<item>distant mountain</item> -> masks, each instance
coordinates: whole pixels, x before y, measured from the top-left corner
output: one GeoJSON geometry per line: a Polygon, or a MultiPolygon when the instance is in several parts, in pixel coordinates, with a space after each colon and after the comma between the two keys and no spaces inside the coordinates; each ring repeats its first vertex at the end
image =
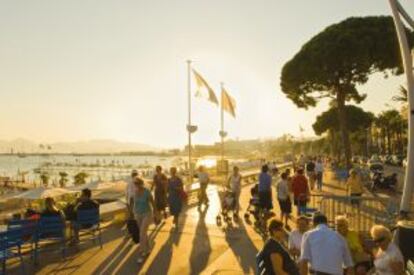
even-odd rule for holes
{"type": "Polygon", "coordinates": [[[12,151],[15,153],[113,153],[126,152],[149,151],[160,151],[162,149],[140,143],[126,142],[122,142],[114,140],[104,139],[89,140],[85,141],[73,142],[45,143],[38,143],[25,139],[17,139],[8,141],[0,140],[0,153],[11,153],[12,151]]]}

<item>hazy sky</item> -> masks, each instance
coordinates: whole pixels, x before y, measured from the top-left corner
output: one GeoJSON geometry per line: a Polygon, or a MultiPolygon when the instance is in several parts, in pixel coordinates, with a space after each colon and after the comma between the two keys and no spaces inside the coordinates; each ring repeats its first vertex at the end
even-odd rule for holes
{"type": "MultiPolygon", "coordinates": [[[[308,111],[297,109],[281,92],[279,81],[281,67],[300,49],[301,45],[327,26],[351,16],[390,14],[388,0],[207,0],[129,0],[63,0],[0,0],[0,139],[27,138],[41,142],[67,141],[97,138],[111,138],[123,141],[133,141],[168,147],[185,145],[186,141],[187,106],[186,95],[186,59],[194,59],[194,66],[219,94],[219,84],[222,80],[237,102],[237,120],[226,116],[226,128],[231,138],[249,138],[278,136],[284,133],[299,134],[299,124],[306,129],[306,135],[312,135],[311,125],[318,114],[326,109],[326,103],[308,111]]],[[[204,100],[193,99],[193,119],[200,129],[194,136],[195,143],[210,143],[218,140],[219,122],[219,110],[204,100]]],[[[375,112],[384,109],[404,79],[375,77],[360,89],[369,95],[362,107],[375,112]]],[[[402,1],[404,6],[414,12],[414,1],[402,1]]]]}

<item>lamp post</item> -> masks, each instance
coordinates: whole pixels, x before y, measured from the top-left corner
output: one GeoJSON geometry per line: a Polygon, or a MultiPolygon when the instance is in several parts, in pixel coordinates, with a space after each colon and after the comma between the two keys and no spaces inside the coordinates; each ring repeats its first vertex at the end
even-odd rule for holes
{"type": "Polygon", "coordinates": [[[408,138],[407,161],[407,166],[405,176],[403,191],[400,208],[400,213],[405,213],[410,212],[412,195],[414,184],[414,124],[414,81],[412,59],[408,43],[404,26],[400,17],[401,14],[410,25],[414,23],[397,0],[388,0],[391,8],[397,34],[399,42],[404,69],[407,81],[408,101],[409,114],[408,119],[408,138]]]}

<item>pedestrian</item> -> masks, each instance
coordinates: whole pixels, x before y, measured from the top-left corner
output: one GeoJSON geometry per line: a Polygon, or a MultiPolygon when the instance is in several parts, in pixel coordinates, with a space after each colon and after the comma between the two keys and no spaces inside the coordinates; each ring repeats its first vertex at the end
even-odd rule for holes
{"type": "Polygon", "coordinates": [[[164,214],[164,218],[167,218],[167,213],[166,209],[167,205],[167,188],[168,180],[166,176],[162,171],[162,167],[160,166],[156,166],[156,172],[153,178],[153,182],[152,189],[155,189],[154,192],[155,207],[158,213],[162,213],[164,214]]]}
{"type": "Polygon", "coordinates": [[[205,172],[204,166],[200,165],[198,171],[198,178],[200,186],[199,191],[198,200],[199,198],[198,206],[201,207],[204,203],[207,207],[209,203],[209,200],[207,194],[207,188],[210,181],[210,180],[209,176],[207,172],[205,172]]]}
{"type": "Polygon", "coordinates": [[[294,258],[299,259],[301,250],[301,246],[303,235],[303,234],[309,230],[309,219],[305,216],[299,216],[296,220],[296,229],[292,231],[289,235],[288,242],[288,248],[291,254],[294,258]]]}
{"type": "Polygon", "coordinates": [[[351,197],[351,201],[350,201],[352,205],[357,205],[357,207],[360,203],[360,197],[362,196],[363,192],[363,187],[361,179],[356,170],[352,169],[351,169],[349,173],[350,174],[347,180],[346,184],[349,196],[351,197]]]}
{"type": "Polygon", "coordinates": [[[283,222],[279,220],[275,219],[270,219],[268,226],[268,231],[270,238],[266,242],[262,250],[258,253],[257,257],[259,263],[263,264],[258,266],[259,274],[274,275],[299,275],[299,271],[296,264],[282,244],[285,237],[285,233],[283,227],[283,222]]]}
{"type": "Polygon", "coordinates": [[[400,250],[392,241],[392,237],[391,233],[389,229],[381,225],[376,225],[371,228],[371,235],[374,242],[377,247],[377,250],[374,254],[374,263],[376,274],[381,275],[386,275],[403,274],[404,268],[404,259],[402,254],[400,250]]]}
{"type": "Polygon", "coordinates": [[[298,216],[302,214],[302,213],[306,208],[308,200],[309,200],[310,192],[307,180],[305,176],[304,177],[304,172],[302,168],[301,168],[299,169],[298,169],[296,174],[292,179],[292,190],[294,197],[294,203],[297,208],[297,214],[298,216]]]}
{"type": "Polygon", "coordinates": [[[306,159],[304,155],[302,153],[299,158],[298,158],[296,170],[301,168],[304,169],[306,163],[306,159]]]}
{"type": "MultiPolygon", "coordinates": [[[[100,206],[98,202],[92,199],[92,193],[90,189],[86,188],[81,191],[81,195],[76,204],[74,208],[74,217],[76,217],[79,210],[86,210],[99,209],[100,206]]],[[[94,225],[82,225],[82,229],[75,222],[73,225],[74,238],[73,242],[78,243],[79,241],[79,230],[92,227],[94,225]]]]}
{"type": "Polygon", "coordinates": [[[317,187],[320,192],[322,190],[323,180],[323,176],[324,168],[321,157],[320,159],[319,157],[315,165],[315,170],[317,183],[317,187]]]}
{"type": "Polygon", "coordinates": [[[156,210],[153,197],[152,196],[151,191],[144,187],[144,183],[143,180],[136,176],[135,181],[134,210],[134,216],[136,221],[139,228],[140,236],[139,253],[138,251],[139,256],[137,261],[140,265],[150,253],[150,247],[148,235],[148,230],[149,226],[153,220],[156,215],[156,210]]]}
{"type": "Polygon", "coordinates": [[[357,232],[350,229],[349,228],[348,220],[346,216],[343,215],[335,217],[335,221],[336,231],[342,235],[345,239],[347,243],[349,249],[354,263],[354,273],[357,275],[365,275],[369,271],[372,266],[370,256],[364,251],[361,240],[360,236],[357,232]]]}
{"type": "Polygon", "coordinates": [[[285,226],[288,227],[288,220],[290,216],[291,212],[291,202],[289,194],[289,188],[287,178],[287,174],[282,172],[281,177],[281,178],[276,187],[277,191],[277,195],[278,201],[280,207],[281,215],[281,220],[285,222],[285,226]]]}
{"type": "Polygon", "coordinates": [[[272,178],[269,174],[269,169],[267,165],[263,165],[259,177],[258,192],[259,190],[259,199],[261,207],[266,210],[269,210],[273,208],[271,190],[272,178]]]}
{"type": "Polygon", "coordinates": [[[311,273],[317,275],[344,275],[343,267],[348,275],[353,274],[353,265],[352,258],[345,239],[338,233],[330,229],[327,224],[327,217],[321,214],[316,214],[313,218],[314,229],[304,233],[302,240],[300,262],[300,267],[301,275],[308,275],[309,264],[310,265],[311,273]]]}
{"type": "Polygon", "coordinates": [[[184,191],[183,187],[183,183],[181,179],[177,174],[177,170],[176,167],[171,167],[170,170],[170,177],[168,181],[168,201],[170,212],[173,217],[173,224],[176,228],[178,225],[178,218],[182,209],[183,202],[183,198],[182,195],[184,191]]]}
{"type": "Polygon", "coordinates": [[[127,178],[126,193],[125,191],[126,196],[126,200],[130,216],[131,216],[133,212],[133,208],[134,202],[133,202],[135,191],[135,179],[138,175],[137,169],[136,171],[135,169],[131,171],[130,177],[127,178]]]}
{"type": "Polygon", "coordinates": [[[45,207],[43,211],[40,213],[40,217],[60,217],[63,221],[65,218],[65,217],[62,211],[57,208],[55,201],[52,197],[47,197],[44,202],[45,203],[45,207]]]}
{"type": "Polygon", "coordinates": [[[313,159],[311,158],[309,158],[309,160],[306,165],[306,175],[307,175],[311,190],[313,190],[315,186],[315,177],[316,179],[315,170],[315,164],[313,159]]]}
{"type": "Polygon", "coordinates": [[[234,195],[234,199],[235,209],[234,215],[237,219],[239,217],[240,205],[241,186],[241,182],[242,178],[240,173],[239,172],[239,168],[236,166],[234,166],[232,175],[230,176],[228,180],[228,184],[231,190],[234,195]]]}

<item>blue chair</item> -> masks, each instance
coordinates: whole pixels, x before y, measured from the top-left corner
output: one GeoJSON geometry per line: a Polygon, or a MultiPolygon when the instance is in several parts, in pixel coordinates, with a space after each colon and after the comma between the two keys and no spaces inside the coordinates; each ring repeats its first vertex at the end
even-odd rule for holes
{"type": "Polygon", "coordinates": [[[34,240],[34,252],[33,256],[34,258],[34,262],[36,265],[40,248],[40,243],[43,241],[57,241],[60,245],[60,249],[62,253],[62,257],[65,258],[66,254],[65,226],[65,222],[63,218],[59,216],[50,216],[46,217],[41,217],[38,223],[38,225],[34,240]]]}
{"type": "Polygon", "coordinates": [[[22,220],[12,220],[8,222],[7,227],[8,230],[19,229],[21,230],[22,236],[22,245],[29,243],[30,243],[31,247],[32,250],[33,246],[33,242],[37,229],[37,220],[24,219],[22,220]]]}
{"type": "Polygon", "coordinates": [[[101,230],[100,225],[100,217],[99,208],[94,208],[96,209],[78,209],[77,212],[77,218],[74,225],[76,230],[78,231],[78,234],[82,232],[86,234],[91,235],[94,242],[95,244],[95,240],[98,239],[100,244],[101,249],[103,247],[102,242],[101,230]],[[98,233],[98,235],[95,234],[98,233]]]}
{"type": "Polygon", "coordinates": [[[22,254],[21,251],[21,244],[23,243],[22,238],[22,229],[11,229],[4,232],[0,232],[0,260],[2,264],[2,274],[6,274],[6,260],[17,257],[20,259],[22,271],[23,275],[25,272],[22,254]]]}

